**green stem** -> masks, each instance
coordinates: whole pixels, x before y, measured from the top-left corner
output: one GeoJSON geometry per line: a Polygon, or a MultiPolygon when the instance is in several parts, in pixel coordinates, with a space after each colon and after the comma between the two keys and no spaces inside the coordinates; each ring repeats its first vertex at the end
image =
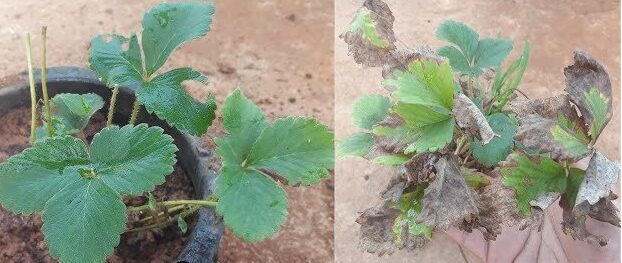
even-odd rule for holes
{"type": "Polygon", "coordinates": [[[107,119],[107,123],[106,126],[108,127],[112,125],[113,118],[115,106],[116,105],[117,97],[119,92],[119,88],[117,87],[116,86],[113,90],[112,95],[110,101],[110,105],[108,111],[107,119]]]}
{"type": "Polygon", "coordinates": [[[130,120],[130,124],[134,125],[136,122],[138,113],[140,109],[140,102],[136,99],[133,105],[133,107],[130,120]]]}
{"type": "Polygon", "coordinates": [[[49,98],[47,86],[47,75],[46,46],[46,42],[47,36],[46,38],[47,27],[43,25],[42,30],[42,38],[41,42],[42,54],[41,77],[42,93],[44,101],[44,106],[46,115],[45,117],[48,137],[52,137],[53,134],[51,116],[51,112],[49,102],[49,98]]]}
{"type": "MultiPolygon", "coordinates": [[[[159,206],[170,206],[189,205],[208,206],[215,207],[218,203],[217,201],[207,200],[170,200],[172,201],[167,201],[157,202],[156,205],[159,206]]],[[[150,209],[148,205],[144,205],[140,206],[134,207],[129,207],[127,208],[127,212],[136,212],[150,209]]]]}
{"type": "Polygon", "coordinates": [[[31,104],[31,120],[30,141],[30,145],[34,144],[36,138],[37,118],[37,102],[35,84],[33,69],[32,64],[32,51],[30,33],[27,33],[25,39],[27,54],[28,72],[30,88],[31,104]]]}
{"type": "Polygon", "coordinates": [[[157,223],[141,227],[130,229],[126,232],[138,232],[151,229],[165,227],[175,222],[177,222],[178,218],[180,217],[184,218],[194,213],[202,208],[202,207],[198,206],[194,207],[175,216],[170,218],[166,221],[161,223],[157,223]]]}

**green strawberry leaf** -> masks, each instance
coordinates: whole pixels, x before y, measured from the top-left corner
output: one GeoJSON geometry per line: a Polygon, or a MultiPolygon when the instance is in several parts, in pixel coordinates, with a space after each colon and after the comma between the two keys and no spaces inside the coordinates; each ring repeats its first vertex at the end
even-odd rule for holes
{"type": "Polygon", "coordinates": [[[180,130],[198,136],[203,135],[214,119],[216,107],[214,98],[210,97],[206,103],[198,102],[188,95],[181,84],[185,80],[195,80],[206,84],[207,79],[198,72],[188,68],[175,69],[157,76],[153,74],[161,68],[173,51],[184,43],[206,35],[210,28],[214,9],[211,3],[165,3],[156,6],[146,13],[142,21],[143,29],[140,46],[134,33],[129,40],[121,36],[114,35],[109,37],[99,36],[92,40],[89,55],[90,67],[105,84],[111,87],[123,86],[133,88],[139,88],[136,92],[139,102],[144,105],[149,112],[155,114],[180,130]],[[128,49],[124,51],[122,46],[129,42],[128,49]],[[141,58],[141,46],[144,56],[141,58]],[[109,42],[104,38],[110,38],[109,42]]]}
{"type": "Polygon", "coordinates": [[[467,61],[471,61],[474,56],[478,46],[479,34],[469,27],[462,23],[451,20],[447,20],[440,25],[437,29],[436,34],[437,38],[441,40],[445,40],[457,46],[460,50],[464,57],[467,58],[467,61]]]}
{"type": "Polygon", "coordinates": [[[145,67],[147,76],[150,76],[163,66],[170,55],[176,48],[189,41],[194,40],[206,35],[210,31],[214,9],[213,4],[209,3],[192,2],[190,3],[165,3],[157,5],[145,14],[142,21],[143,30],[141,40],[143,51],[145,55],[145,67]]]}
{"type": "Polygon", "coordinates": [[[393,166],[398,166],[403,164],[407,162],[410,158],[409,156],[400,154],[398,155],[387,155],[379,156],[369,161],[376,164],[388,165],[393,166]]]}
{"type": "Polygon", "coordinates": [[[121,196],[100,179],[96,178],[90,179],[85,179],[76,174],[67,174],[63,177],[72,177],[74,181],[66,185],[61,191],[56,193],[46,204],[42,219],[44,223],[42,230],[45,236],[46,245],[49,247],[51,256],[57,257],[63,262],[104,262],[106,257],[112,255],[114,247],[118,245],[121,235],[125,230],[126,220],[126,208],[122,201],[121,196]]]}
{"type": "Polygon", "coordinates": [[[85,128],[93,114],[99,110],[104,106],[104,101],[100,96],[93,93],[83,94],[75,94],[65,93],[56,95],[51,101],[52,110],[57,117],[62,121],[65,127],[77,130],[82,130],[85,128]]]}
{"type": "Polygon", "coordinates": [[[62,189],[67,183],[67,176],[62,176],[64,168],[89,164],[89,156],[82,142],[78,139],[67,136],[63,137],[53,137],[43,140],[32,147],[26,149],[20,154],[11,157],[4,163],[0,164],[0,200],[5,208],[18,213],[28,214],[43,210],[45,204],[51,197],[62,189]]]}
{"type": "Polygon", "coordinates": [[[493,68],[501,65],[512,49],[513,47],[512,41],[503,39],[496,39],[489,38],[485,39],[479,40],[477,49],[473,57],[474,61],[474,66],[478,68],[493,68]]]}
{"type": "Polygon", "coordinates": [[[143,72],[142,67],[141,52],[136,35],[133,33],[129,39],[118,35],[100,35],[94,38],[91,42],[89,50],[89,66],[96,74],[99,79],[109,87],[115,87],[119,86],[128,87],[137,87],[143,80],[143,72]],[[123,50],[124,44],[128,44],[128,50],[123,50]]]}
{"type": "Polygon", "coordinates": [[[449,115],[453,106],[453,99],[454,87],[452,71],[450,66],[446,63],[439,64],[435,61],[429,60],[424,61],[415,61],[409,65],[408,71],[395,70],[394,79],[388,79],[384,81],[385,85],[394,87],[396,90],[392,95],[401,102],[427,106],[440,113],[449,115]]]}
{"type": "Polygon", "coordinates": [[[566,199],[569,203],[569,207],[573,207],[575,204],[579,190],[585,176],[585,171],[577,168],[570,168],[567,179],[566,189],[564,193],[566,199]]]}
{"type": "Polygon", "coordinates": [[[141,87],[136,93],[140,102],[144,105],[147,111],[151,113],[155,113],[158,117],[165,120],[180,130],[186,131],[195,136],[200,136],[204,134],[215,118],[216,103],[214,97],[211,95],[206,103],[199,102],[187,94],[182,85],[182,82],[188,80],[195,80],[205,84],[208,80],[200,73],[189,68],[178,68],[159,75],[149,82],[144,82],[141,87]]]}
{"type": "Polygon", "coordinates": [[[489,143],[484,145],[476,138],[470,145],[474,157],[485,166],[492,167],[496,166],[499,162],[503,161],[511,152],[514,144],[513,138],[516,132],[517,127],[507,115],[500,113],[495,113],[487,118],[489,123],[495,134],[499,135],[498,137],[494,137],[489,143]]]}
{"type": "Polygon", "coordinates": [[[223,163],[221,174],[216,181],[216,195],[219,199],[217,210],[223,216],[225,225],[231,227],[235,234],[249,241],[255,241],[267,238],[277,232],[284,222],[287,214],[287,199],[284,191],[273,177],[283,178],[290,184],[315,184],[328,176],[328,171],[334,163],[333,134],[328,131],[326,126],[320,125],[314,119],[300,118],[290,118],[280,119],[271,124],[266,122],[263,112],[237,90],[226,99],[222,110],[224,126],[229,136],[216,139],[216,151],[223,163]]]}
{"type": "Polygon", "coordinates": [[[453,44],[458,47],[448,46],[441,47],[438,51],[438,54],[448,58],[453,69],[472,76],[478,76],[483,73],[482,68],[495,68],[501,65],[513,47],[512,41],[501,39],[486,38],[480,40],[478,34],[473,29],[462,23],[451,20],[447,20],[438,27],[437,32],[437,38],[441,40],[445,40],[453,44]]]}
{"type": "Polygon", "coordinates": [[[352,134],[341,141],[337,150],[337,156],[341,157],[346,156],[358,156],[362,157],[368,154],[372,148],[374,144],[374,138],[372,134],[366,133],[360,133],[352,134]]]}
{"type": "Polygon", "coordinates": [[[501,167],[501,172],[504,177],[504,184],[508,186],[513,187],[516,191],[518,202],[518,207],[521,212],[527,215],[531,213],[531,207],[530,202],[540,196],[552,192],[563,193],[566,189],[566,174],[564,168],[552,159],[544,156],[533,157],[533,160],[527,156],[520,154],[514,153],[509,156],[509,161],[501,167]]]}
{"type": "Polygon", "coordinates": [[[371,129],[377,124],[385,118],[391,106],[391,103],[389,99],[383,96],[377,95],[371,95],[360,98],[357,102],[354,107],[353,113],[353,117],[355,125],[360,128],[365,129],[371,129]]]}
{"type": "Polygon", "coordinates": [[[165,176],[173,171],[176,148],[171,137],[163,133],[163,129],[142,124],[137,126],[111,127],[104,129],[94,137],[89,153],[85,144],[78,139],[68,136],[46,138],[0,165],[0,202],[7,208],[15,212],[28,213],[43,211],[43,215],[45,240],[52,256],[60,258],[64,262],[104,262],[106,257],[112,254],[114,247],[118,244],[120,235],[125,229],[126,215],[122,195],[130,194],[134,195],[153,190],[155,185],[163,183],[165,176]]]}
{"type": "Polygon", "coordinates": [[[182,216],[178,216],[177,219],[177,223],[178,227],[183,234],[187,233],[188,227],[187,223],[182,216]]]}
{"type": "Polygon", "coordinates": [[[158,127],[148,127],[144,123],[136,126],[128,125],[120,128],[116,126],[105,128],[99,133],[95,135],[91,144],[91,155],[92,167],[97,176],[111,188],[122,195],[139,195],[145,192],[150,192],[158,185],[162,184],[165,180],[165,176],[173,172],[173,166],[176,162],[175,153],[178,149],[173,143],[173,138],[166,134],[158,127]]]}

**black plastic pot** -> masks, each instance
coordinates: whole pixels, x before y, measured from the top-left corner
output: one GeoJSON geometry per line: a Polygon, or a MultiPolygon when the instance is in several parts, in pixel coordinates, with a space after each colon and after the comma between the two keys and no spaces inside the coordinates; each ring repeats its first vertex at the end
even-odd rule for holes
{"type": "MultiPolygon", "coordinates": [[[[197,138],[180,132],[154,116],[141,111],[138,117],[139,122],[146,123],[151,126],[158,126],[163,128],[165,132],[173,137],[179,150],[177,154],[178,163],[191,180],[198,199],[203,199],[211,195],[213,188],[213,183],[217,175],[209,172],[207,168],[207,158],[213,153],[208,149],[201,149],[196,145],[197,138]]],[[[219,243],[224,227],[220,218],[215,213],[214,208],[204,208],[199,211],[197,223],[192,232],[188,243],[178,257],[178,262],[198,263],[203,262],[215,262],[219,243]]],[[[100,82],[91,70],[73,67],[48,68],[48,89],[50,98],[59,93],[75,93],[79,94],[94,93],[104,98],[106,104],[102,110],[107,111],[111,90],[100,82]]],[[[22,73],[0,80],[0,117],[12,110],[24,106],[30,106],[29,86],[27,73],[22,73]]],[[[131,88],[122,87],[117,98],[114,120],[116,124],[122,125],[126,124],[129,118],[134,100],[134,94],[131,88]]],[[[35,80],[40,93],[40,74],[36,74],[35,80]]],[[[39,93],[38,98],[42,98],[39,93]]]]}

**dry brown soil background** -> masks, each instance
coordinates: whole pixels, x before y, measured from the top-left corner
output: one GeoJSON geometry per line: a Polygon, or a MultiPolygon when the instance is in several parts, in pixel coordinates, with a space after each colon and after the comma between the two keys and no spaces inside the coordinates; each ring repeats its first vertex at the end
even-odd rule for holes
{"type": "MultiPolygon", "coordinates": [[[[572,50],[577,47],[587,50],[607,68],[611,78],[614,97],[614,116],[596,146],[610,159],[619,161],[620,123],[620,56],[620,20],[620,1],[603,0],[595,1],[488,0],[399,1],[387,0],[396,20],[394,28],[400,44],[412,47],[427,45],[435,49],[444,44],[435,38],[436,27],[447,18],[461,21],[473,27],[483,36],[494,37],[500,32],[504,37],[514,39],[517,46],[510,57],[516,57],[522,48],[522,41],[529,40],[532,48],[529,65],[519,89],[531,97],[544,97],[562,93],[564,86],[563,67],[572,63],[572,50]]],[[[426,249],[416,252],[399,251],[393,255],[380,258],[359,251],[356,246],[358,225],[354,222],[359,213],[371,205],[394,171],[369,164],[361,159],[345,159],[337,162],[336,171],[335,257],[335,262],[464,262],[457,244],[444,234],[436,235],[426,249]]],[[[359,67],[347,54],[347,47],[342,40],[336,38],[335,51],[335,67],[336,127],[338,139],[357,130],[350,119],[353,102],[362,95],[384,93],[379,84],[381,80],[380,70],[359,67]]],[[[335,37],[342,33],[363,1],[344,0],[336,2],[335,37]]],[[[478,262],[478,259],[467,253],[468,262],[478,262]]],[[[618,239],[611,244],[619,244],[619,232],[612,234],[618,239]]]]}
{"type": "MultiPolygon", "coordinates": [[[[239,87],[272,118],[290,115],[313,116],[333,128],[333,13],[334,5],[332,0],[296,0],[266,1],[223,0],[215,1],[216,9],[212,30],[207,37],[189,44],[176,51],[163,70],[184,66],[190,66],[204,73],[211,80],[207,86],[190,84],[186,87],[195,98],[204,100],[209,92],[214,93],[220,103],[234,88],[239,87]]],[[[140,21],[144,12],[161,0],[137,1],[113,0],[102,1],[70,0],[42,1],[37,0],[0,0],[0,77],[20,72],[26,69],[25,51],[23,37],[25,32],[33,32],[33,43],[39,43],[38,34],[42,25],[48,25],[48,66],[87,66],[88,43],[96,34],[112,32],[125,35],[141,31],[140,21]]],[[[332,179],[316,186],[304,188],[286,187],[290,202],[289,217],[283,229],[271,239],[253,244],[245,243],[227,231],[221,242],[219,260],[223,262],[331,262],[333,258],[333,183],[332,179]]],[[[211,132],[222,133],[217,122],[211,132]]],[[[35,44],[34,57],[39,58],[39,48],[35,44]]],[[[205,142],[210,142],[210,137],[204,137],[205,142]]]]}

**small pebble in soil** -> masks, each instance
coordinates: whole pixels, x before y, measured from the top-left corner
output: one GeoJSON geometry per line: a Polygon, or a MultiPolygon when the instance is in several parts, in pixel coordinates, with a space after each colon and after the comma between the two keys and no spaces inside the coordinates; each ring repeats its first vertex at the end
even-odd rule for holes
{"type": "Polygon", "coordinates": [[[292,97],[287,100],[291,103],[296,103],[296,98],[295,98],[292,97]]]}
{"type": "Polygon", "coordinates": [[[292,22],[295,22],[296,20],[296,15],[294,14],[290,14],[290,15],[286,17],[286,19],[292,22]]]}

